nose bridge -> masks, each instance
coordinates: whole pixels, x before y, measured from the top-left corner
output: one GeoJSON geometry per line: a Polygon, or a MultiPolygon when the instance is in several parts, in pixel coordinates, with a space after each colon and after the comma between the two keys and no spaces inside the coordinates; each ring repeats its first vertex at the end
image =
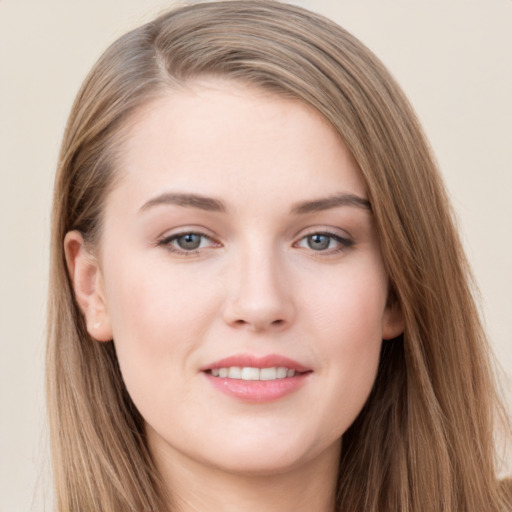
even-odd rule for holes
{"type": "Polygon", "coordinates": [[[259,330],[281,328],[288,324],[292,321],[294,309],[289,288],[286,282],[286,267],[283,256],[274,244],[268,240],[260,241],[254,240],[243,245],[237,253],[235,262],[230,273],[230,295],[226,309],[226,319],[228,323],[240,326],[243,325],[254,330],[259,330]]]}

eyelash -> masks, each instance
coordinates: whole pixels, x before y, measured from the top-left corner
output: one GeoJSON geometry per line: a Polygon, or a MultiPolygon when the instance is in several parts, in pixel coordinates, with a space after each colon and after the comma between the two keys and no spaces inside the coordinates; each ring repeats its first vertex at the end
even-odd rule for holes
{"type": "MultiPolygon", "coordinates": [[[[199,254],[200,250],[206,248],[201,246],[203,240],[208,240],[213,244],[207,247],[218,246],[222,245],[215,241],[209,236],[204,233],[193,231],[185,231],[164,237],[157,241],[157,246],[162,247],[173,253],[187,257],[199,254]],[[178,240],[187,236],[196,236],[201,237],[200,246],[196,249],[189,250],[177,247],[172,244],[178,240]]],[[[331,232],[327,230],[315,231],[301,237],[298,241],[294,243],[294,247],[300,247],[300,243],[304,241],[307,243],[308,238],[316,236],[324,236],[330,238],[328,245],[334,240],[339,246],[336,248],[329,248],[316,251],[310,247],[309,248],[312,252],[327,256],[345,251],[354,245],[354,241],[348,238],[340,236],[339,234],[331,232]]]]}

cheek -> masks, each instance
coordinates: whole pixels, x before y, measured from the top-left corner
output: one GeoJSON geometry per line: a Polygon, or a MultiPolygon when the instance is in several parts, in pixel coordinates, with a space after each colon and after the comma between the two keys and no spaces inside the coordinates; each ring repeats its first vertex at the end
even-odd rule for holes
{"type": "Polygon", "coordinates": [[[167,346],[176,335],[182,336],[192,335],[195,329],[200,328],[200,319],[206,317],[216,301],[215,290],[212,286],[208,287],[203,284],[209,281],[201,279],[192,279],[188,274],[175,269],[170,269],[165,264],[153,265],[142,259],[138,262],[134,257],[134,260],[111,265],[107,274],[110,279],[105,283],[107,295],[108,308],[114,331],[114,338],[131,339],[133,343],[141,343],[143,349],[150,342],[164,342],[167,346]]]}
{"type": "Polygon", "coordinates": [[[379,344],[382,338],[383,321],[387,297],[387,280],[385,275],[378,265],[374,268],[370,266],[359,271],[346,272],[343,276],[334,276],[324,281],[327,285],[310,297],[309,306],[315,328],[320,332],[325,332],[332,345],[332,349],[355,351],[364,350],[366,346],[373,346],[376,339],[379,344]]]}
{"type": "Polygon", "coordinates": [[[333,363],[328,367],[335,372],[335,379],[343,389],[348,390],[356,395],[369,392],[374,380],[379,359],[382,340],[382,304],[378,301],[372,303],[372,297],[368,297],[362,294],[366,300],[359,301],[354,297],[340,299],[332,308],[329,334],[325,338],[326,342],[323,348],[324,356],[330,357],[333,363]]]}
{"type": "Polygon", "coordinates": [[[116,351],[124,381],[134,402],[143,409],[148,401],[148,397],[156,397],[157,393],[171,394],[178,389],[180,382],[178,375],[193,371],[191,365],[194,360],[191,356],[200,345],[210,321],[211,316],[216,310],[216,298],[212,290],[203,288],[200,294],[182,274],[158,271],[143,265],[126,265],[112,267],[109,274],[110,279],[105,283],[116,351]],[[133,266],[138,269],[132,272],[133,266]]]}
{"type": "MultiPolygon", "coordinates": [[[[334,283],[327,293],[317,294],[312,333],[320,333],[315,349],[318,358],[323,362],[322,371],[329,388],[326,392],[329,397],[327,406],[324,412],[324,421],[331,426],[333,434],[345,431],[355,419],[366,401],[375,381],[382,343],[382,322],[386,299],[387,282],[382,274],[369,272],[367,275],[355,274],[343,280],[343,284],[338,286],[334,283]]],[[[319,409],[321,404],[315,405],[319,409]]]]}

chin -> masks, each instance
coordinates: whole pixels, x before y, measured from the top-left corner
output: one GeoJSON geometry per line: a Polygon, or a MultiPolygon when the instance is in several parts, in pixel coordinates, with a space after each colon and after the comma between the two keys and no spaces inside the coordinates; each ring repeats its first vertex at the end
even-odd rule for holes
{"type": "Polygon", "coordinates": [[[250,459],[245,459],[241,456],[229,460],[219,461],[214,464],[218,469],[226,473],[235,474],[247,477],[268,477],[287,473],[302,466],[303,459],[284,454],[281,457],[274,454],[268,454],[268,456],[262,456],[261,453],[258,457],[250,459]]]}
{"type": "Polygon", "coordinates": [[[297,440],[296,444],[284,443],[280,440],[268,439],[263,442],[250,441],[246,444],[238,443],[230,443],[228,449],[224,448],[222,452],[210,457],[209,464],[225,472],[250,477],[263,477],[284,474],[303,468],[305,464],[321,458],[333,456],[333,460],[338,460],[342,440],[337,441],[327,447],[317,445],[308,447],[307,443],[297,440]]]}

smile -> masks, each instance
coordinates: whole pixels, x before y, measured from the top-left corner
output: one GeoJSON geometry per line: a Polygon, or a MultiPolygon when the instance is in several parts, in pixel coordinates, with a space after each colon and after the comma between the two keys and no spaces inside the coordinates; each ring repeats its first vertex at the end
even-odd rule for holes
{"type": "Polygon", "coordinates": [[[249,354],[238,354],[216,361],[199,369],[213,388],[225,395],[238,401],[255,404],[269,403],[296,393],[310,380],[313,373],[313,369],[285,356],[274,354],[270,354],[263,356],[257,356],[249,354]]]}
{"type": "Polygon", "coordinates": [[[246,380],[247,381],[266,381],[279,379],[283,379],[289,377],[293,377],[296,373],[295,369],[283,367],[255,368],[257,367],[241,367],[233,366],[231,367],[227,367],[215,368],[211,370],[211,375],[222,378],[246,380]]]}

